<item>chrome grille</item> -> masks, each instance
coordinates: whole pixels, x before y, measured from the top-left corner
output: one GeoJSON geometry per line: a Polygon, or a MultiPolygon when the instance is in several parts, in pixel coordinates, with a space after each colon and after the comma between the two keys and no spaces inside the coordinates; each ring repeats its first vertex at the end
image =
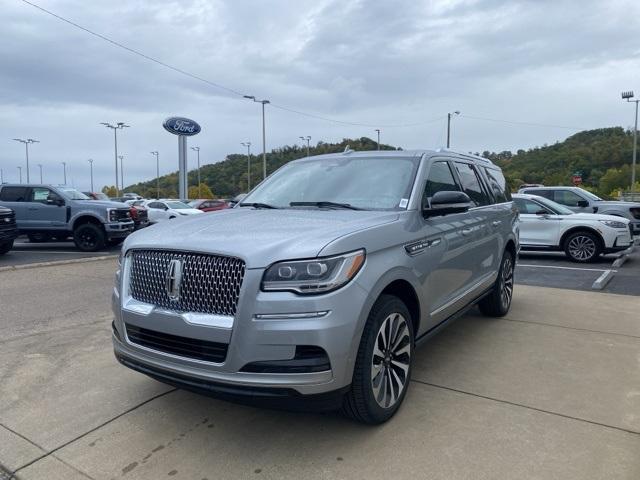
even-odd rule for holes
{"type": "Polygon", "coordinates": [[[129,294],[136,300],[179,312],[192,312],[234,316],[245,271],[245,262],[237,258],[205,254],[158,250],[134,250],[130,254],[129,294]],[[167,280],[170,262],[176,258],[183,262],[181,283],[178,300],[171,300],[167,286],[167,280]]]}

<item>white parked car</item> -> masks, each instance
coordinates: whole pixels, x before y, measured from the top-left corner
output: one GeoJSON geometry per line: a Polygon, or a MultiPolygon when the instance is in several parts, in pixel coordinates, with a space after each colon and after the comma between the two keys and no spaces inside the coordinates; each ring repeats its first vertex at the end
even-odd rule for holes
{"type": "Polygon", "coordinates": [[[149,223],[156,223],[165,220],[174,219],[183,216],[200,214],[204,213],[201,210],[195,209],[184,203],[176,200],[148,200],[143,204],[148,210],[149,223]]]}
{"type": "Polygon", "coordinates": [[[626,249],[633,243],[628,219],[620,217],[608,215],[584,213],[576,213],[564,206],[540,196],[523,194],[513,194],[513,201],[520,214],[520,246],[522,250],[563,250],[570,259],[577,262],[586,262],[593,261],[604,253],[610,253],[626,249]]]}

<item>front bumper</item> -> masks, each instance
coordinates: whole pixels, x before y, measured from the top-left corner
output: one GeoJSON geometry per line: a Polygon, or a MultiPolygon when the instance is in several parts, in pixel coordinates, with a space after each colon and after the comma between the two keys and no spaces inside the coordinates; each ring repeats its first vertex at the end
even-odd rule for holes
{"type": "Polygon", "coordinates": [[[11,229],[9,230],[1,230],[0,233],[0,244],[3,244],[11,241],[18,237],[18,230],[16,229],[11,229]]]}
{"type": "Polygon", "coordinates": [[[124,222],[119,222],[105,223],[104,225],[105,231],[109,239],[120,238],[128,236],[132,232],[134,231],[135,225],[133,221],[128,221],[124,222]]]}
{"type": "MultiPolygon", "coordinates": [[[[210,323],[192,316],[155,308],[140,308],[139,303],[126,295],[121,299],[117,287],[113,293],[114,325],[117,331],[113,337],[115,354],[119,361],[127,366],[165,382],[221,396],[229,395],[243,397],[249,392],[251,397],[267,397],[278,403],[288,404],[291,399],[296,403],[303,397],[342,392],[350,385],[355,357],[359,343],[362,312],[368,293],[354,281],[338,291],[316,296],[300,296],[287,292],[263,292],[258,290],[264,269],[250,269],[246,271],[239,298],[236,316],[227,318],[226,322],[210,323]],[[127,335],[127,325],[173,335],[213,342],[221,342],[228,345],[226,357],[223,363],[214,363],[161,352],[131,342],[127,335]],[[248,364],[293,359],[298,345],[321,347],[326,352],[330,363],[329,370],[301,373],[261,373],[242,371],[248,364]],[[322,313],[304,318],[287,318],[288,315],[322,313]]],[[[127,289],[127,275],[123,275],[123,290],[127,289]]]]}

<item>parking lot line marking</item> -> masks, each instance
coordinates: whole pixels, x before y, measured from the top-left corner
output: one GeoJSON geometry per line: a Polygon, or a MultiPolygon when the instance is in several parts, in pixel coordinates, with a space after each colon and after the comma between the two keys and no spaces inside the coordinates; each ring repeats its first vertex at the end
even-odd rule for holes
{"type": "MultiPolygon", "coordinates": [[[[540,268],[550,268],[557,269],[574,270],[587,271],[606,272],[611,269],[598,269],[590,268],[570,267],[558,266],[542,265],[520,264],[519,263],[515,265],[519,267],[540,268]]],[[[613,272],[617,272],[615,269],[613,272]]]]}
{"type": "Polygon", "coordinates": [[[23,250],[12,250],[11,253],[20,253],[43,254],[62,254],[81,255],[85,254],[89,255],[94,255],[104,256],[113,254],[108,252],[89,252],[67,251],[53,251],[30,249],[23,250]]]}
{"type": "Polygon", "coordinates": [[[531,410],[568,419],[603,427],[620,431],[631,434],[636,436],[640,436],[640,431],[637,431],[621,427],[606,424],[582,418],[543,409],[510,401],[475,393],[424,381],[412,378],[411,381],[417,383],[458,393],[488,400],[531,410]]]}

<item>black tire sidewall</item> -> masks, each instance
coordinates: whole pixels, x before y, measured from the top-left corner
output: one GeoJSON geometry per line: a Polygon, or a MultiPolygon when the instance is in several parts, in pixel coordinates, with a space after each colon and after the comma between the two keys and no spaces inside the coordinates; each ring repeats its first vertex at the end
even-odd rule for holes
{"type": "Polygon", "coordinates": [[[359,370],[358,375],[353,375],[359,384],[352,386],[358,389],[363,397],[368,416],[371,420],[367,423],[381,423],[392,417],[401,406],[409,388],[413,364],[415,336],[409,310],[403,302],[395,296],[382,295],[374,305],[369,315],[362,337],[355,369],[359,370]],[[409,371],[406,384],[399,398],[393,406],[385,409],[379,406],[374,397],[371,382],[371,362],[375,342],[380,328],[385,319],[392,313],[400,313],[405,317],[410,333],[411,343],[409,371]]]}
{"type": "Polygon", "coordinates": [[[0,255],[3,255],[9,252],[13,247],[14,242],[12,239],[11,241],[0,244],[0,255]]]}
{"type": "Polygon", "coordinates": [[[89,252],[93,252],[101,250],[105,246],[106,240],[106,236],[104,232],[101,227],[96,225],[92,223],[87,223],[77,227],[74,231],[73,237],[77,248],[82,251],[89,252]],[[86,231],[88,228],[96,237],[95,246],[90,248],[85,247],[82,245],[81,238],[82,233],[86,231]]]}
{"type": "Polygon", "coordinates": [[[565,241],[564,246],[565,253],[569,259],[575,262],[582,263],[588,263],[593,261],[599,257],[602,252],[602,245],[600,240],[598,236],[590,232],[581,231],[572,233],[567,237],[565,241]],[[574,257],[570,254],[569,245],[572,239],[578,236],[584,236],[588,237],[594,241],[596,248],[595,252],[593,256],[587,259],[578,259],[574,257]]]}

